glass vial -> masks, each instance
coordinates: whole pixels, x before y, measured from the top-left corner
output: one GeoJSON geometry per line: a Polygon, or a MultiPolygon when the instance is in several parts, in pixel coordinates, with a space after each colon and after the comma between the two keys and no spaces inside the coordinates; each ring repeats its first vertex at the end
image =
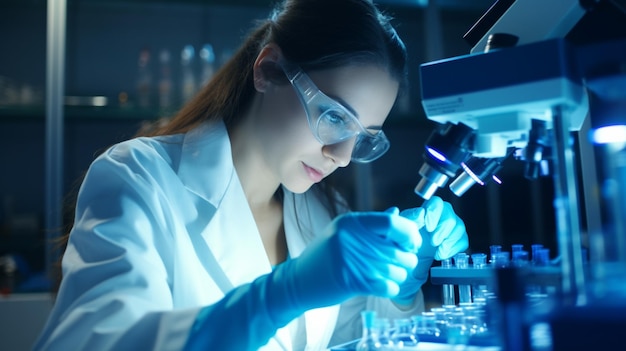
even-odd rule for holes
{"type": "Polygon", "coordinates": [[[413,333],[411,319],[405,318],[394,319],[394,326],[395,328],[391,335],[392,342],[396,350],[413,347],[417,346],[418,340],[413,333]]]}
{"type": "Polygon", "coordinates": [[[376,326],[376,312],[367,310],[361,312],[362,322],[362,335],[361,340],[357,343],[356,347],[356,351],[363,351],[382,350],[382,346],[380,342],[378,334],[379,330],[376,326]]]}

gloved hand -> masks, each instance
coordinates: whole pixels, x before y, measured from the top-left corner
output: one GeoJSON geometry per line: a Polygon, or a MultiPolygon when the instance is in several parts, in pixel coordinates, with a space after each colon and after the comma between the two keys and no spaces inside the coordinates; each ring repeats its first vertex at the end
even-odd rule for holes
{"type": "Polygon", "coordinates": [[[403,305],[411,304],[416,293],[427,280],[429,271],[434,259],[440,260],[448,258],[467,249],[469,244],[464,222],[456,215],[452,207],[448,202],[444,202],[440,197],[433,196],[420,207],[403,210],[400,215],[414,221],[418,225],[422,240],[422,244],[418,251],[418,265],[401,287],[401,292],[393,299],[397,303],[403,305]]]}
{"type": "Polygon", "coordinates": [[[185,350],[255,350],[266,344],[276,331],[307,310],[337,304],[355,295],[373,295],[393,298],[400,290],[400,286],[415,268],[417,264],[417,250],[421,244],[421,239],[416,221],[405,218],[396,213],[378,212],[353,212],[337,217],[327,228],[325,235],[307,247],[299,257],[291,259],[276,267],[272,273],[258,278],[251,283],[235,288],[219,301],[202,309],[198,314],[185,346],[185,350]]]}
{"type": "Polygon", "coordinates": [[[409,220],[395,213],[383,212],[352,212],[338,217],[328,227],[326,237],[308,247],[301,256],[282,265],[275,271],[276,289],[269,297],[275,312],[285,309],[293,309],[301,311],[336,304],[356,295],[374,295],[384,297],[394,297],[400,290],[400,286],[415,268],[417,263],[417,250],[421,244],[421,238],[415,221],[409,220]]]}

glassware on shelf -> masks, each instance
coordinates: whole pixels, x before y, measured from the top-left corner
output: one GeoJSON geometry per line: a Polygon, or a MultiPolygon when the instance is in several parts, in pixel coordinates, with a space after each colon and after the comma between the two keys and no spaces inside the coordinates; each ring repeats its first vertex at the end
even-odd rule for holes
{"type": "Polygon", "coordinates": [[[143,108],[147,108],[151,106],[152,100],[151,102],[153,80],[152,76],[151,63],[151,52],[149,48],[144,48],[140,50],[138,62],[137,93],[137,97],[138,105],[143,108]]]}
{"type": "Polygon", "coordinates": [[[167,109],[171,108],[173,104],[172,87],[171,59],[171,55],[170,51],[166,49],[162,49],[159,54],[160,74],[158,89],[158,99],[159,107],[163,109],[167,109]]]}
{"type": "Polygon", "coordinates": [[[196,80],[194,72],[195,50],[192,45],[185,45],[181,53],[181,97],[183,103],[187,102],[196,92],[196,80]]]}
{"type": "Polygon", "coordinates": [[[202,65],[201,72],[201,82],[200,87],[204,86],[207,82],[211,80],[215,72],[215,68],[216,56],[212,44],[205,44],[202,48],[199,53],[202,65]]]}

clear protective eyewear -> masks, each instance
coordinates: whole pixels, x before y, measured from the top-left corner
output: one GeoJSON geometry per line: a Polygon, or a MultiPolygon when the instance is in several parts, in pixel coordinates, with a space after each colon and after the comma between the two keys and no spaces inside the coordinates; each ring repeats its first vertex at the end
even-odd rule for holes
{"type": "Polygon", "coordinates": [[[353,113],[340,103],[321,92],[306,73],[295,65],[286,63],[281,65],[284,72],[297,93],[305,109],[310,129],[318,141],[324,145],[330,145],[340,143],[356,137],[351,156],[352,162],[363,163],[371,162],[382,156],[390,148],[390,142],[381,129],[373,132],[367,130],[353,113]]]}

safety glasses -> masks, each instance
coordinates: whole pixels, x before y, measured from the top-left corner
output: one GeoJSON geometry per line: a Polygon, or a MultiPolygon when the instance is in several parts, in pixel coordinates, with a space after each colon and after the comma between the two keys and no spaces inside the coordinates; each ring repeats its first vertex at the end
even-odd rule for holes
{"type": "Polygon", "coordinates": [[[352,162],[363,163],[372,162],[380,157],[389,149],[390,143],[382,130],[368,131],[354,114],[340,103],[321,92],[306,73],[305,73],[296,65],[286,63],[281,65],[284,72],[297,93],[305,109],[310,129],[318,141],[324,145],[330,145],[340,143],[356,137],[351,156],[352,162]]]}

